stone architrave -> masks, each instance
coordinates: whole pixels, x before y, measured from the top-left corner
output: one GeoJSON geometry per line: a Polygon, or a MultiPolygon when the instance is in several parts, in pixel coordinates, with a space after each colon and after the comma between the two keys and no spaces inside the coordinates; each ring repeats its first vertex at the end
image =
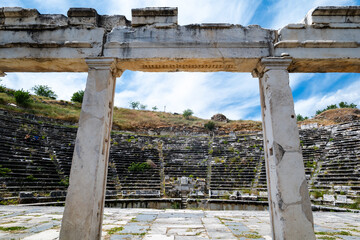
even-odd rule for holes
{"type": "Polygon", "coordinates": [[[256,73],[259,79],[263,126],[265,152],[269,206],[271,219],[272,235],[272,239],[277,240],[283,239],[302,240],[306,239],[308,240],[315,239],[311,206],[305,174],[301,150],[292,94],[289,84],[289,74],[287,69],[292,61],[290,58],[274,57],[263,58],[257,68],[256,73]]]}
{"type": "Polygon", "coordinates": [[[101,239],[101,233],[104,204],[110,144],[110,135],[112,123],[113,104],[116,76],[115,60],[112,58],[94,58],[85,60],[88,65],[88,75],[84,98],[80,117],[70,176],[70,185],[68,190],[60,235],[60,239],[64,240],[95,239],[101,239]]]}

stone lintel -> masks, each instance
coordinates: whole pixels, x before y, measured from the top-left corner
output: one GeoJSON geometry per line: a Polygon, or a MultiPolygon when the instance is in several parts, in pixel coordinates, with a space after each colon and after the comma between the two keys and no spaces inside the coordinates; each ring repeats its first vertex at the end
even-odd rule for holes
{"type": "Polygon", "coordinates": [[[35,9],[30,9],[18,7],[2,7],[4,8],[0,8],[0,17],[11,18],[23,18],[36,17],[40,15],[40,13],[35,9]]]}
{"type": "Polygon", "coordinates": [[[96,10],[92,8],[70,8],[67,13],[67,16],[70,17],[97,17],[98,15],[96,10]]]}
{"type": "Polygon", "coordinates": [[[342,6],[338,7],[334,6],[320,6],[310,11],[310,12],[312,16],[359,16],[360,14],[360,6],[342,6]]]}
{"type": "Polygon", "coordinates": [[[91,8],[70,8],[67,13],[68,17],[68,24],[78,26],[76,25],[81,25],[89,27],[97,27],[98,23],[99,15],[98,15],[96,10],[91,8]]]}
{"type": "Polygon", "coordinates": [[[132,16],[140,17],[153,16],[177,16],[178,14],[178,8],[176,7],[148,7],[144,8],[140,8],[132,9],[132,16]]]}
{"type": "Polygon", "coordinates": [[[325,6],[321,7],[318,7],[314,9],[310,10],[303,21],[305,24],[310,25],[316,24],[339,23],[360,23],[360,6],[343,6],[339,7],[329,6],[325,6]]]}
{"type": "Polygon", "coordinates": [[[132,26],[134,27],[146,25],[161,24],[165,24],[163,23],[177,25],[178,21],[178,9],[176,8],[164,7],[153,7],[149,8],[146,8],[132,9],[132,26]]]}

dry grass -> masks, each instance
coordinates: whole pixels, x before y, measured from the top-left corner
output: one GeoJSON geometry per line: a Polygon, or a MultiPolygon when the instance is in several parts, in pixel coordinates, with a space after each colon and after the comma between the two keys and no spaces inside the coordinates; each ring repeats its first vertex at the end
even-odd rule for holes
{"type": "MultiPolygon", "coordinates": [[[[202,119],[193,116],[186,120],[182,115],[163,112],[143,110],[136,110],[114,107],[114,113],[113,126],[114,130],[122,130],[139,132],[143,132],[151,129],[166,128],[186,129],[186,131],[205,131],[204,124],[211,120],[202,119]]],[[[49,98],[37,96],[32,96],[33,101],[28,108],[16,107],[8,104],[16,104],[14,97],[6,93],[0,92],[0,108],[10,111],[30,114],[77,123],[78,122],[81,109],[81,104],[64,101],[53,100],[49,98]]],[[[326,111],[318,115],[314,118],[298,122],[299,126],[303,124],[316,123],[320,125],[331,125],[343,122],[347,122],[360,119],[360,109],[335,109],[326,111]]],[[[217,130],[226,133],[233,131],[261,131],[262,127],[261,121],[241,120],[229,121],[228,123],[216,122],[216,126],[217,130]]]]}
{"type": "Polygon", "coordinates": [[[357,120],[360,120],[360,110],[356,108],[337,108],[339,109],[334,109],[328,110],[316,116],[312,119],[308,119],[297,123],[299,124],[297,125],[301,125],[313,123],[318,123],[318,125],[322,126],[333,125],[341,123],[349,122],[357,120]]]}
{"type": "Polygon", "coordinates": [[[163,127],[181,126],[192,127],[197,126],[201,127],[208,121],[195,117],[191,117],[188,120],[182,117],[182,115],[175,115],[170,113],[150,111],[144,110],[136,110],[121,108],[116,108],[114,111],[114,120],[113,120],[115,127],[120,130],[129,130],[136,131],[142,129],[151,129],[163,127]]]}
{"type": "MultiPolygon", "coordinates": [[[[145,131],[151,129],[176,127],[174,128],[179,129],[185,128],[188,131],[195,131],[204,130],[204,124],[210,121],[193,116],[186,120],[182,115],[163,112],[143,110],[136,110],[114,107],[114,114],[113,125],[115,130],[138,131],[145,131]]],[[[0,93],[0,108],[10,111],[23,113],[27,113],[45,117],[73,122],[78,122],[81,109],[81,104],[58,100],[54,100],[49,98],[37,96],[32,96],[33,102],[26,108],[19,107],[8,105],[11,103],[16,104],[14,97],[5,93],[0,93]]],[[[244,131],[249,130],[256,131],[261,130],[261,122],[240,120],[241,121],[231,121],[227,123],[216,122],[216,126],[219,130],[224,132],[237,131],[244,131]]]]}
{"type": "Polygon", "coordinates": [[[50,118],[63,120],[73,122],[78,122],[79,117],[81,108],[81,104],[77,103],[73,103],[64,101],[59,101],[53,100],[49,98],[36,96],[32,96],[32,101],[28,108],[16,107],[8,104],[16,104],[14,97],[5,93],[0,93],[0,108],[11,111],[15,112],[33,114],[39,116],[48,117],[50,118]]]}

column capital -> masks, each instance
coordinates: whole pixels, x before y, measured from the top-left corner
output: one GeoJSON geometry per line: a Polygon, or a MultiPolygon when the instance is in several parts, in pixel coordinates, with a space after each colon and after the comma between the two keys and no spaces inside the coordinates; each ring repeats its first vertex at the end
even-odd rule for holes
{"type": "Polygon", "coordinates": [[[258,63],[255,69],[253,70],[252,75],[252,76],[257,78],[262,77],[262,75],[266,72],[270,70],[287,70],[292,61],[292,58],[290,57],[265,57],[267,58],[262,58],[258,63]]]}
{"type": "Polygon", "coordinates": [[[86,58],[85,61],[88,66],[89,69],[104,70],[114,70],[116,67],[116,59],[114,58],[86,58]]]}

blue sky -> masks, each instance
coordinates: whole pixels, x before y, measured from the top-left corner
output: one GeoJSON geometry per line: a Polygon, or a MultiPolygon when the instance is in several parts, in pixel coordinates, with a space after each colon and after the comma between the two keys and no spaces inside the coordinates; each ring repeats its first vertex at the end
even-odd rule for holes
{"type": "MultiPolygon", "coordinates": [[[[180,113],[185,109],[189,108],[193,110],[196,116],[208,119],[215,113],[222,113],[232,120],[245,119],[261,120],[258,80],[251,77],[250,73],[188,73],[184,72],[176,73],[151,73],[126,71],[121,78],[117,78],[115,105],[119,107],[129,107],[129,101],[139,101],[150,109],[155,105],[162,111],[166,105],[166,112],[176,112],[180,113]]],[[[296,23],[301,21],[309,10],[317,6],[360,5],[360,0],[299,0],[295,1],[283,0],[196,0],[110,0],[106,1],[92,0],[0,0],[0,7],[7,6],[18,6],[28,8],[36,8],[41,14],[58,13],[65,14],[70,7],[88,7],[95,8],[99,14],[113,14],[124,15],[131,21],[131,8],[159,6],[175,6],[179,8],[179,25],[195,23],[231,23],[245,25],[257,24],[265,28],[279,29],[289,23],[296,23]]],[[[342,101],[354,103],[360,106],[360,74],[329,73],[325,74],[290,74],[290,84],[293,91],[295,106],[295,112],[307,116],[313,116],[317,110],[342,101]]],[[[60,99],[69,100],[74,92],[85,88],[86,73],[10,73],[0,82],[9,88],[30,90],[34,85],[43,84],[50,86],[56,93],[60,99]]]]}

